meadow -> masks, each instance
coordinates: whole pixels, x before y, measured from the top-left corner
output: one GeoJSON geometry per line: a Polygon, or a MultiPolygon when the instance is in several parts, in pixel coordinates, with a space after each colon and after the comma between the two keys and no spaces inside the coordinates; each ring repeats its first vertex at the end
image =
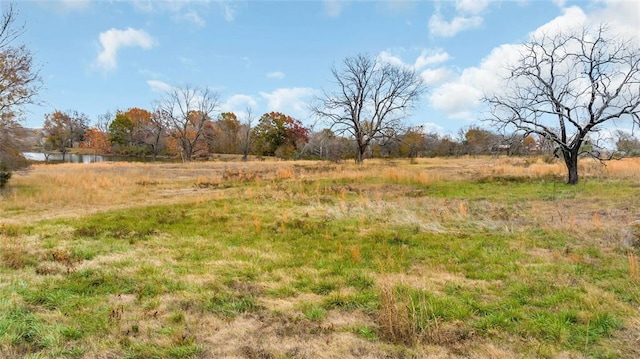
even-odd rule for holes
{"type": "Polygon", "coordinates": [[[363,164],[295,161],[222,161],[175,164],[116,163],[36,165],[26,172],[15,174],[0,200],[0,358],[605,358],[640,358],[640,297],[638,263],[640,240],[640,159],[625,159],[604,165],[584,159],[580,164],[581,183],[566,186],[563,165],[536,158],[460,158],[456,159],[368,160],[363,164]]]}

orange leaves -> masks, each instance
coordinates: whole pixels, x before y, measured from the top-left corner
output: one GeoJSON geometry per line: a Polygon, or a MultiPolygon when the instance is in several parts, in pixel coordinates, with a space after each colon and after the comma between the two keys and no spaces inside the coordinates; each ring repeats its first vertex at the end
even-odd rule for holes
{"type": "Polygon", "coordinates": [[[81,141],[80,147],[83,148],[93,149],[97,153],[105,154],[107,153],[111,153],[112,149],[108,133],[103,132],[96,128],[91,128],[86,131],[84,135],[84,139],[82,143],[81,141]]]}

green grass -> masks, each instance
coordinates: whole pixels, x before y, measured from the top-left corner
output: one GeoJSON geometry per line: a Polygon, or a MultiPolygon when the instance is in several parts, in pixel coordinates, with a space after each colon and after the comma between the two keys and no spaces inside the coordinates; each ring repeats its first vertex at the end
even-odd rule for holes
{"type": "MultiPolygon", "coordinates": [[[[381,191],[381,181],[322,180],[315,182],[247,183],[254,195],[118,210],[80,218],[43,221],[26,226],[8,225],[0,227],[4,248],[14,248],[16,257],[3,256],[0,272],[0,354],[7,356],[70,357],[95,356],[107,348],[112,355],[133,358],[196,358],[207,353],[205,337],[197,328],[233,322],[239,318],[260,318],[266,326],[278,324],[278,313],[321,327],[331,312],[346,316],[360,312],[371,321],[352,324],[346,330],[370,343],[411,347],[429,344],[445,346],[493,340],[515,356],[552,357],[570,351],[589,357],[633,357],[635,344],[615,339],[638,313],[640,297],[636,281],[628,277],[625,253],[614,245],[604,245],[570,229],[537,221],[547,215],[532,211],[532,203],[558,211],[554,203],[588,203],[605,199],[618,209],[628,196],[640,195],[640,189],[626,182],[589,181],[573,188],[548,179],[525,181],[487,179],[479,181],[435,182],[428,185],[406,184],[381,191]],[[395,342],[377,325],[384,315],[400,323],[407,320],[413,340],[395,342]],[[380,283],[390,283],[400,311],[384,314],[380,283]],[[400,208],[423,222],[438,221],[440,231],[425,230],[418,224],[392,214],[400,208]],[[336,185],[358,186],[362,191],[343,195],[329,188],[336,185]],[[414,189],[425,191],[421,197],[409,203],[405,194],[414,189]],[[271,307],[272,301],[292,302],[291,310],[271,307]],[[460,201],[465,201],[469,212],[461,214],[460,201]],[[20,246],[20,239],[29,240],[29,245],[20,246]],[[298,298],[316,298],[312,303],[298,298]]],[[[298,333],[288,325],[281,333],[298,333]]]]}

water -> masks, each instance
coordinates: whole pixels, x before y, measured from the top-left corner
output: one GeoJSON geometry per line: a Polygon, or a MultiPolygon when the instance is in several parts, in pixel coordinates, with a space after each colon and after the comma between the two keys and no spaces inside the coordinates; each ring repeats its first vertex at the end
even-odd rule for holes
{"type": "MultiPolygon", "coordinates": [[[[134,157],[112,156],[94,155],[72,154],[66,153],[64,162],[73,163],[86,163],[109,162],[153,162],[153,157],[134,157]]],[[[43,162],[47,161],[47,157],[45,153],[35,152],[25,152],[24,155],[28,160],[43,162]]],[[[61,153],[48,154],[48,162],[58,163],[63,162],[63,157],[61,153]]],[[[167,162],[175,162],[175,159],[159,158],[156,161],[167,162]]]]}

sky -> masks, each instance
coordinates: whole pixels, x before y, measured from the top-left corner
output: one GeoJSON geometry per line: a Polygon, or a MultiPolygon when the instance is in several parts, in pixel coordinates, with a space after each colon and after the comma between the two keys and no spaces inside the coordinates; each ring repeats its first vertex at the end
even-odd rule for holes
{"type": "Polygon", "coordinates": [[[327,127],[310,116],[308,105],[325,90],[335,90],[331,69],[339,68],[346,57],[364,54],[414,69],[424,80],[427,90],[406,122],[413,126],[423,125],[429,131],[455,136],[459,129],[480,124],[485,110],[479,98],[496,83],[495,79],[505,60],[517,54],[517,46],[539,31],[602,21],[632,34],[640,34],[640,1],[599,0],[565,1],[518,0],[510,1],[470,0],[448,1],[411,1],[389,0],[370,1],[316,0],[281,1],[165,0],[96,1],[82,0],[23,0],[15,2],[19,21],[24,22],[26,31],[20,39],[32,52],[44,86],[37,97],[40,104],[26,108],[24,126],[32,128],[41,128],[46,115],[57,110],[85,113],[93,124],[102,115],[135,107],[151,110],[169,89],[187,86],[212,89],[219,95],[220,111],[234,111],[242,120],[248,107],[256,118],[272,110],[285,113],[316,129],[327,127]]]}

